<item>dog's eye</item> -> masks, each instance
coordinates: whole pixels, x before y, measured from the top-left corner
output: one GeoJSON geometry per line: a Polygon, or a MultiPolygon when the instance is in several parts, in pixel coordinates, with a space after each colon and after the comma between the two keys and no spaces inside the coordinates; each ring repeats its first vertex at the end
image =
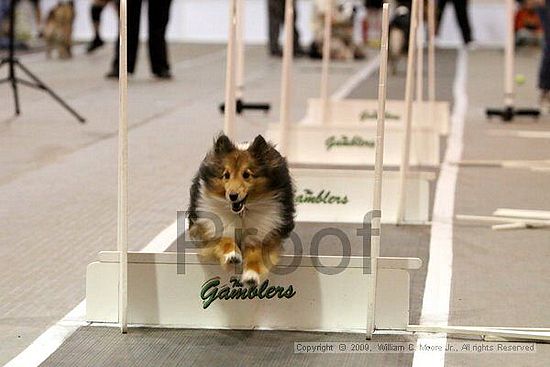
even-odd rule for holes
{"type": "Polygon", "coordinates": [[[225,179],[229,179],[230,178],[230,174],[229,172],[225,172],[223,175],[224,180],[225,179]]]}
{"type": "Polygon", "coordinates": [[[244,171],[242,175],[244,179],[246,179],[250,178],[251,174],[250,176],[250,172],[246,171],[244,171]]]}

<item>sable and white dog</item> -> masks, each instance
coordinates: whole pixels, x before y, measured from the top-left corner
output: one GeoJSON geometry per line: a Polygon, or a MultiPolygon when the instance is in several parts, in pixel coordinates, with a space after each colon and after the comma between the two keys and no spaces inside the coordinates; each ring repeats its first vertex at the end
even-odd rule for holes
{"type": "MultiPolygon", "coordinates": [[[[354,23],[357,10],[361,3],[356,0],[337,0],[332,2],[332,28],[330,54],[331,59],[338,60],[344,60],[363,59],[365,55],[361,48],[354,40],[354,23]]],[[[326,0],[314,0],[314,16],[313,20],[314,38],[310,48],[310,57],[315,58],[322,58],[322,54],[324,35],[324,30],[325,14],[328,8],[326,0]]]]}
{"type": "Polygon", "coordinates": [[[48,59],[50,57],[53,50],[57,49],[59,58],[63,59],[72,58],[72,38],[73,24],[75,17],[75,7],[73,1],[59,1],[57,5],[49,12],[44,29],[44,37],[46,42],[47,48],[46,50],[48,59]]]}
{"type": "Polygon", "coordinates": [[[227,136],[221,135],[216,139],[214,146],[204,159],[190,189],[190,204],[188,212],[191,239],[200,241],[202,255],[216,260],[226,268],[242,263],[242,282],[251,286],[259,284],[261,280],[277,262],[284,241],[290,234],[294,227],[294,189],[286,161],[275,148],[260,135],[246,148],[242,149],[231,142],[227,136]]]}

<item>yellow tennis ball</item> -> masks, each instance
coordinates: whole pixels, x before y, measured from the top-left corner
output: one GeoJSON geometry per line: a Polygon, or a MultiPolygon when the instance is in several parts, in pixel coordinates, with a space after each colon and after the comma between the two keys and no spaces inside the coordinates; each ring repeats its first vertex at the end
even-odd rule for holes
{"type": "Polygon", "coordinates": [[[515,76],[515,80],[516,84],[521,85],[523,85],[525,83],[526,79],[525,75],[521,74],[516,74],[515,76]]]}

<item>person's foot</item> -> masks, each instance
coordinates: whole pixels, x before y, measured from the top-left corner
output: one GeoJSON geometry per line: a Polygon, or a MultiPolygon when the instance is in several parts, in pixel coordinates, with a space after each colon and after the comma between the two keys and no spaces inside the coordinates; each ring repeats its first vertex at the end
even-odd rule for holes
{"type": "Polygon", "coordinates": [[[465,46],[468,51],[474,51],[479,49],[479,45],[475,40],[474,42],[473,40],[466,43],[465,42],[465,46]]]}
{"type": "Polygon", "coordinates": [[[91,53],[93,52],[104,45],[104,41],[99,37],[95,37],[88,45],[87,49],[87,53],[91,53]]]}
{"type": "Polygon", "coordinates": [[[171,74],[170,70],[166,69],[159,72],[155,72],[153,73],[156,78],[164,80],[169,80],[173,78],[172,74],[171,74]]]}
{"type": "Polygon", "coordinates": [[[270,55],[273,57],[282,57],[283,55],[283,53],[281,49],[277,49],[273,50],[270,50],[270,55]]]}
{"type": "Polygon", "coordinates": [[[539,102],[539,106],[541,114],[546,115],[550,114],[550,90],[541,90],[541,92],[539,102]]]}
{"type": "Polygon", "coordinates": [[[297,58],[303,57],[306,56],[306,52],[304,51],[302,47],[294,47],[293,56],[297,58]]]}
{"type": "Polygon", "coordinates": [[[118,69],[114,69],[113,67],[105,76],[105,78],[110,79],[118,79],[119,77],[119,73],[118,69]]]}

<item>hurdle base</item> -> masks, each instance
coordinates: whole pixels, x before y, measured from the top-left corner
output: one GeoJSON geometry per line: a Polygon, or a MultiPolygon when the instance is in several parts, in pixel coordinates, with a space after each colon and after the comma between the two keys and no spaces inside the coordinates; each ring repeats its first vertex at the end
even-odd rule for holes
{"type": "MultiPolygon", "coordinates": [[[[272,106],[268,103],[249,103],[245,102],[241,99],[237,99],[236,102],[236,114],[240,114],[246,110],[255,110],[264,111],[264,113],[268,113],[272,106]]],[[[220,113],[224,113],[225,111],[225,103],[221,103],[219,106],[220,113]]]]}
{"type": "Polygon", "coordinates": [[[421,333],[436,334],[443,333],[455,337],[477,337],[484,341],[522,342],[529,342],[550,343],[550,329],[548,328],[503,327],[452,326],[429,325],[408,325],[407,331],[415,333],[421,333]]]}
{"type": "Polygon", "coordinates": [[[537,119],[540,115],[540,110],[536,109],[524,108],[516,108],[512,106],[509,106],[502,109],[490,108],[487,109],[486,112],[487,117],[490,118],[494,116],[500,116],[503,122],[508,122],[513,120],[515,116],[530,116],[537,119]]]}

